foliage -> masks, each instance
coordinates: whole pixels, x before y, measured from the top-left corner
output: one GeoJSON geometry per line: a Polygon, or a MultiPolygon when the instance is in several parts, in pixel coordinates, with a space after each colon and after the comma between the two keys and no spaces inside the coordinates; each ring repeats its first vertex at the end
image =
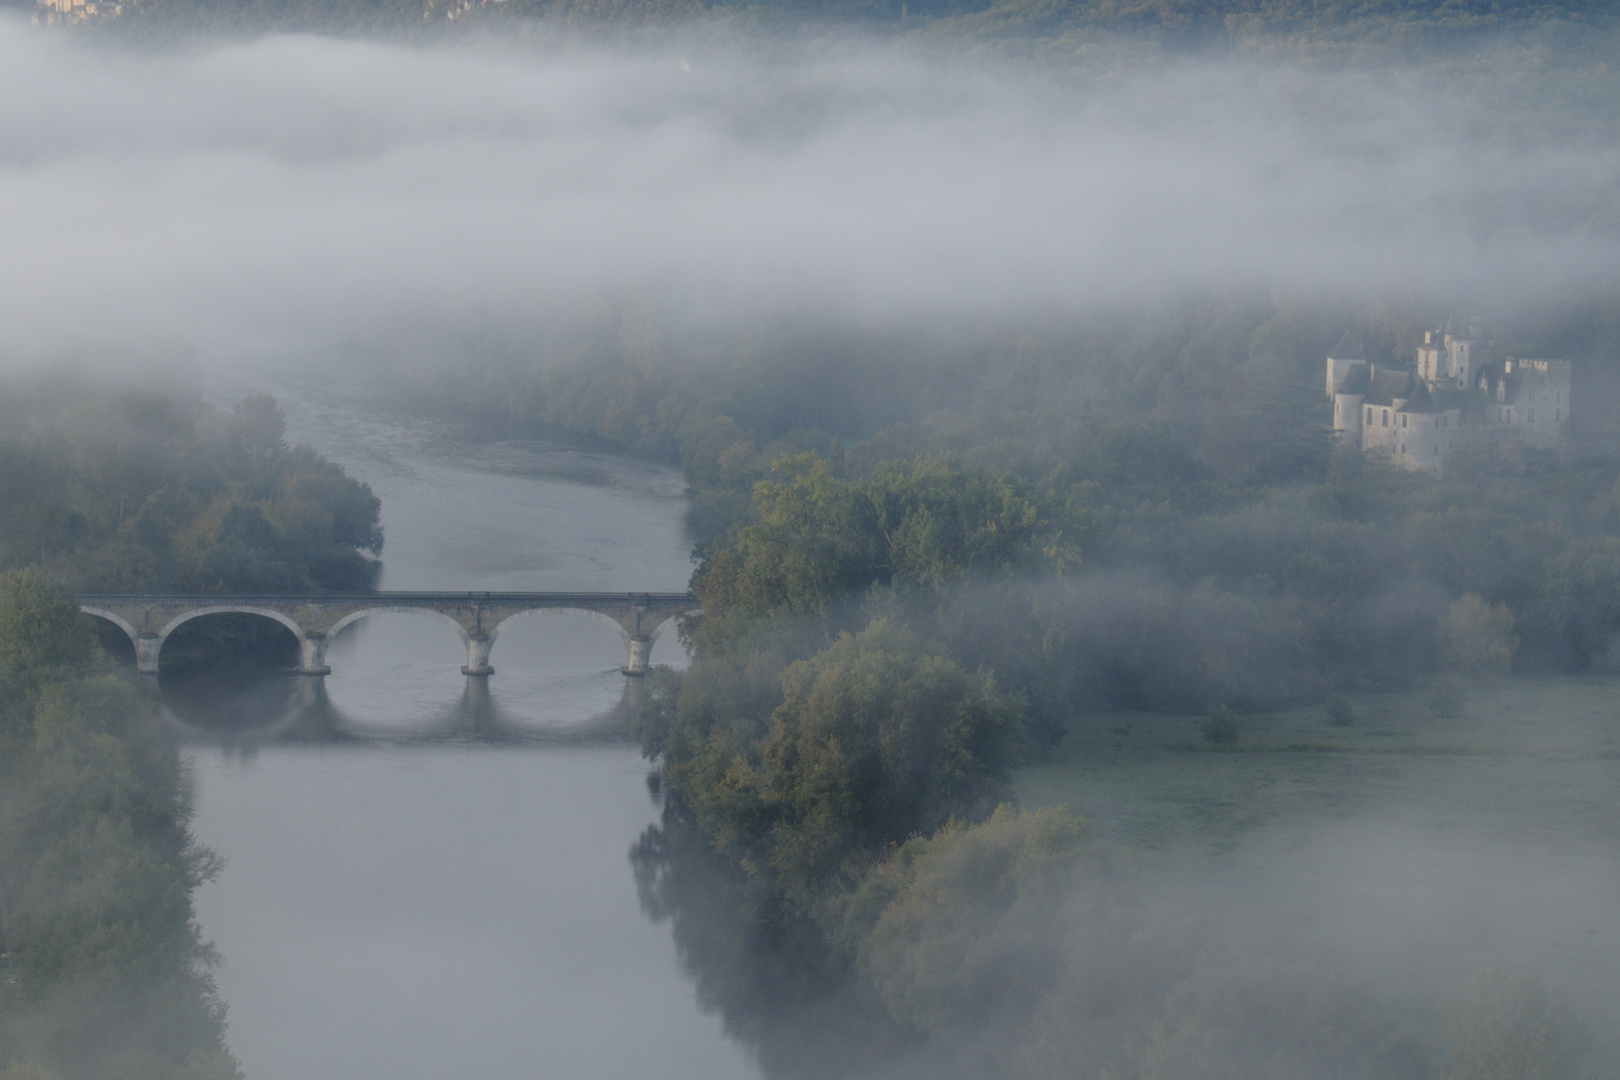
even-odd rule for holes
{"type": "Polygon", "coordinates": [[[764,802],[775,811],[770,865],[791,893],[808,899],[849,854],[940,828],[954,816],[982,817],[1007,794],[1008,770],[1020,742],[1021,711],[1016,701],[999,695],[987,674],[971,675],[900,628],[879,620],[857,635],[843,635],[829,649],[789,667],[782,678],[784,701],[773,716],[771,729],[762,747],[764,802]]]}
{"type": "Polygon", "coordinates": [[[1004,803],[982,824],[971,828],[957,821],[928,837],[909,840],[868,877],[851,907],[856,916],[886,900],[861,944],[862,965],[895,1017],[922,1030],[943,1033],[981,1026],[999,1015],[1028,1013],[1037,991],[1050,981],[1055,954],[1040,932],[1063,895],[1059,887],[1076,866],[1084,824],[1064,811],[1053,809],[1023,815],[1004,803]],[[987,941],[998,941],[1004,948],[984,949],[987,941]]]}
{"type": "Polygon", "coordinates": [[[1505,604],[1489,605],[1476,594],[1468,594],[1458,599],[1438,621],[1437,632],[1442,667],[1452,671],[1475,673],[1507,670],[1518,642],[1512,633],[1513,617],[1505,604]]]}
{"type": "Polygon", "coordinates": [[[811,451],[775,460],[769,477],[756,484],[748,514],[732,540],[709,544],[692,586],[703,599],[706,620],[723,621],[730,615],[824,615],[838,601],[876,585],[939,590],[970,577],[1045,569],[1059,573],[1079,560],[1073,536],[1081,528],[1079,513],[1070,507],[1042,506],[1028,498],[1011,477],[967,464],[953,454],[929,455],[882,466],[864,483],[852,484],[833,475],[826,461],[811,451]]]}
{"type": "Polygon", "coordinates": [[[1471,977],[1461,1000],[1446,1006],[1451,1062],[1448,1080],[1564,1080],[1575,1075],[1589,1045],[1584,1026],[1567,1003],[1552,999],[1540,978],[1486,969],[1471,977]]]}
{"type": "Polygon", "coordinates": [[[0,670],[8,680],[30,672],[84,662],[89,659],[93,640],[86,632],[85,621],[75,601],[42,575],[32,571],[21,571],[0,576],[0,670]]]}
{"type": "Polygon", "coordinates": [[[11,394],[9,414],[0,417],[0,569],[34,567],[76,588],[121,591],[172,591],[365,589],[371,584],[382,543],[378,498],[335,465],[303,446],[290,447],[284,442],[285,420],[273,399],[263,393],[246,398],[228,415],[192,399],[146,392],[99,393],[70,384],[38,383],[11,394]]]}
{"type": "Polygon", "coordinates": [[[983,816],[1006,794],[1007,771],[1021,744],[1019,703],[998,693],[988,675],[971,675],[903,629],[880,619],[854,636],[846,633],[813,657],[787,665],[767,664],[765,679],[779,687],[780,698],[767,723],[732,714],[726,698],[701,692],[705,681],[734,674],[699,661],[685,680],[672,720],[643,715],[644,750],[662,746],[667,782],[723,852],[767,878],[803,911],[815,911],[858,878],[875,852],[912,834],[937,830],[956,815],[983,816]]]}
{"type": "Polygon", "coordinates": [[[35,572],[0,574],[0,830],[0,950],[8,959],[6,983],[0,989],[0,1075],[34,1080],[55,1075],[92,1080],[134,1077],[237,1080],[239,1074],[223,1043],[223,1016],[193,919],[190,890],[218,869],[218,857],[191,842],[179,761],[158,728],[147,696],[92,658],[94,633],[67,593],[35,572]]]}

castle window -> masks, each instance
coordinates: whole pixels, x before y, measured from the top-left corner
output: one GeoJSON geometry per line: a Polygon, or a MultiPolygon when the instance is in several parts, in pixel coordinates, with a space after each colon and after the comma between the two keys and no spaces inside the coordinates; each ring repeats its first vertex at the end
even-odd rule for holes
{"type": "Polygon", "coordinates": [[[1372,408],[1368,407],[1366,410],[1366,423],[1370,425],[1372,422],[1372,408]]]}
{"type": "Polygon", "coordinates": [[[1382,414],[1381,419],[1381,426],[1385,427],[1389,426],[1389,409],[1385,409],[1381,410],[1382,414]]]}
{"type": "Polygon", "coordinates": [[[1407,452],[1406,444],[1404,442],[1400,444],[1400,452],[1405,455],[1407,452]]]}
{"type": "Polygon", "coordinates": [[[1534,424],[1535,418],[1535,412],[1534,408],[1530,408],[1527,413],[1527,421],[1532,424],[1534,424]]]}

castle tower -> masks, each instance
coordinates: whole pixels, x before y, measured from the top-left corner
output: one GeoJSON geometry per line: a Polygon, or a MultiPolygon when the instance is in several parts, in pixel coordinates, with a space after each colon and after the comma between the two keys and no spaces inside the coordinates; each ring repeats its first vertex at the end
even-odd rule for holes
{"type": "Polygon", "coordinates": [[[1357,363],[1363,363],[1367,360],[1360,341],[1347,331],[1327,357],[1326,366],[1326,393],[1329,398],[1333,397],[1337,388],[1345,379],[1353,365],[1357,363]]]}
{"type": "Polygon", "coordinates": [[[1444,378],[1454,379],[1457,387],[1468,387],[1493,360],[1493,340],[1489,337],[1483,318],[1473,317],[1457,329],[1456,333],[1451,332],[1449,321],[1443,344],[1446,356],[1444,378]]]}
{"type": "Polygon", "coordinates": [[[1437,330],[1425,330],[1422,344],[1417,347],[1415,359],[1418,376],[1432,388],[1440,379],[1452,377],[1442,374],[1444,347],[1442,343],[1442,332],[1437,330]]]}

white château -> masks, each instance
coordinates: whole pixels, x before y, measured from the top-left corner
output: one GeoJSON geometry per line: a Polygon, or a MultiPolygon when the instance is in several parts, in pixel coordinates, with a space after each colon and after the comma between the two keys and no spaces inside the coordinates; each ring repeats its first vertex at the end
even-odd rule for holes
{"type": "Polygon", "coordinates": [[[1554,451],[1561,461],[1567,458],[1571,376],[1568,360],[1497,358],[1483,319],[1471,318],[1465,324],[1427,331],[1411,366],[1367,360],[1359,340],[1347,332],[1326,360],[1326,391],[1333,404],[1332,427],[1342,441],[1399,467],[1442,475],[1454,442],[1464,434],[1509,454],[1524,449],[1554,451]]]}

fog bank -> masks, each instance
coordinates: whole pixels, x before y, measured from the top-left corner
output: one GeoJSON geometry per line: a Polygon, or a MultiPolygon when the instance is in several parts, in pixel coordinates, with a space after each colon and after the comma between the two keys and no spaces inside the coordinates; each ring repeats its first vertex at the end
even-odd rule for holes
{"type": "Polygon", "coordinates": [[[608,293],[633,292],[698,318],[725,320],[747,310],[806,311],[865,321],[1134,300],[1181,286],[1216,283],[1439,290],[1488,304],[1585,290],[1617,266],[1612,210],[1620,152],[1601,141],[1508,145],[1463,96],[1417,73],[1371,77],[1201,64],[1055,75],[974,55],[853,41],[767,53],[709,39],[661,51],[517,48],[487,41],[426,49],[285,35],[158,56],[105,50],[9,17],[0,21],[0,138],[0,349],[16,358],[98,343],[184,338],[210,355],[368,335],[399,322],[529,321],[608,293]]]}

